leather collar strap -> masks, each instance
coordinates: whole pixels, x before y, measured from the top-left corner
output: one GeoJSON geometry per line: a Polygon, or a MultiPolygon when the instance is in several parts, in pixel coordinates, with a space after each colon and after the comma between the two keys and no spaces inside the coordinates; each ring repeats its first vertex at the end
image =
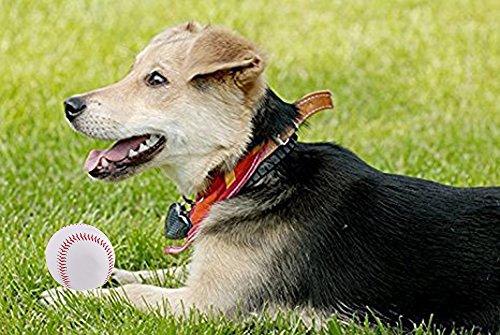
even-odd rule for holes
{"type": "Polygon", "coordinates": [[[207,215],[211,207],[217,202],[228,199],[234,196],[247,184],[254,184],[266,173],[270,171],[295,145],[295,133],[303,122],[312,115],[321,110],[333,108],[333,104],[330,91],[317,91],[307,95],[295,103],[297,110],[295,127],[290,127],[280,134],[276,135],[273,139],[255,147],[244,157],[240,160],[232,171],[212,176],[212,182],[206,191],[198,195],[189,212],[189,216],[182,214],[183,206],[176,203],[171,206],[166,222],[167,224],[165,231],[167,237],[188,237],[182,246],[170,246],[164,249],[165,254],[177,254],[188,248],[198,233],[200,224],[207,215]],[[176,231],[177,227],[172,228],[167,225],[174,223],[184,224],[188,236],[180,236],[176,231]],[[270,157],[273,152],[277,154],[278,160],[270,157]],[[179,220],[170,216],[178,216],[179,220]],[[269,157],[268,161],[264,162],[269,157]]]}

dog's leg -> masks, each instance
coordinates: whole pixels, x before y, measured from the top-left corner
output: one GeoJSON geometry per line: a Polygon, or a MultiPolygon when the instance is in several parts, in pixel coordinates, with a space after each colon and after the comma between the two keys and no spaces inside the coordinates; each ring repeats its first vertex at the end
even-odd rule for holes
{"type": "Polygon", "coordinates": [[[143,283],[157,279],[161,283],[165,282],[167,278],[173,278],[182,282],[184,282],[186,278],[189,271],[189,265],[185,266],[181,266],[158,270],[153,270],[131,271],[120,269],[115,268],[112,273],[111,279],[121,285],[139,283],[137,284],[143,283]]]}
{"type": "Polygon", "coordinates": [[[144,311],[155,310],[159,311],[163,314],[167,313],[166,307],[177,316],[190,308],[191,304],[187,299],[187,287],[173,289],[141,284],[128,284],[117,288],[103,289],[96,289],[84,291],[78,291],[67,289],[61,287],[49,290],[43,292],[41,302],[46,305],[56,306],[59,304],[67,304],[66,298],[72,298],[68,294],[76,298],[87,298],[91,297],[102,298],[111,298],[116,297],[127,301],[137,308],[144,311]]]}

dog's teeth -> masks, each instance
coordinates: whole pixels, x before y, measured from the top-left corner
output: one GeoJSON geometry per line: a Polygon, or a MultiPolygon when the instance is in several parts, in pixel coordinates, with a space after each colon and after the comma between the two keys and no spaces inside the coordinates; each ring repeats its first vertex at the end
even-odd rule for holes
{"type": "Polygon", "coordinates": [[[148,148],[149,150],[149,147],[145,145],[142,143],[141,143],[139,147],[138,152],[142,152],[147,150],[148,148]]]}
{"type": "Polygon", "coordinates": [[[153,146],[159,139],[160,138],[156,135],[150,135],[150,136],[145,142],[146,145],[149,146],[153,146]]]}
{"type": "Polygon", "coordinates": [[[107,158],[102,158],[101,162],[100,163],[102,166],[103,167],[105,168],[109,166],[109,162],[105,159],[107,158]]]}
{"type": "Polygon", "coordinates": [[[132,149],[130,149],[128,155],[131,159],[132,158],[138,155],[138,152],[132,149]]]}

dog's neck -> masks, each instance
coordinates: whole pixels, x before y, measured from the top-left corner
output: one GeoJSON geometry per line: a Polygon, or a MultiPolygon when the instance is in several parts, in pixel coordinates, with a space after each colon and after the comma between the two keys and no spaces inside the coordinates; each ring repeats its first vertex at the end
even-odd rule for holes
{"type": "Polygon", "coordinates": [[[297,141],[296,131],[310,116],[322,110],[333,108],[333,103],[330,91],[325,90],[309,93],[292,106],[281,101],[270,89],[265,96],[248,116],[246,124],[248,139],[236,148],[240,153],[227,154],[227,159],[217,159],[224,162],[222,165],[228,165],[230,160],[237,161],[232,168],[222,168],[209,170],[203,179],[209,186],[202,189],[188,214],[181,205],[177,204],[169,210],[165,235],[170,238],[188,237],[186,241],[181,247],[171,247],[164,249],[166,253],[179,253],[186,249],[192,242],[200,228],[200,224],[207,216],[211,207],[217,203],[235,196],[245,187],[251,187],[259,183],[296,147],[297,141]],[[288,112],[288,116],[282,117],[284,111],[288,112]],[[267,122],[271,119],[273,123],[267,122]]]}
{"type": "Polygon", "coordinates": [[[290,104],[285,102],[280,98],[269,88],[267,88],[266,92],[260,101],[256,104],[255,111],[252,121],[252,135],[251,140],[247,147],[247,151],[251,150],[254,147],[270,139],[274,136],[281,133],[293,125],[297,115],[297,110],[294,104],[290,104]]]}
{"type": "Polygon", "coordinates": [[[280,98],[267,86],[264,94],[255,104],[253,108],[253,116],[251,122],[251,132],[248,144],[240,150],[240,153],[228,158],[215,169],[208,172],[204,187],[199,191],[202,191],[210,185],[210,177],[218,173],[225,173],[234,169],[238,162],[250,152],[255,147],[269,140],[275,136],[282,133],[287,129],[293,126],[297,115],[297,110],[294,104],[287,103],[280,98]]]}
{"type": "Polygon", "coordinates": [[[227,172],[232,170],[236,165],[240,159],[244,157],[252,148],[270,139],[274,136],[281,133],[286,129],[293,125],[297,115],[297,110],[295,105],[287,103],[281,99],[269,88],[267,88],[262,98],[254,104],[251,130],[248,143],[242,143],[242,147],[234,157],[226,157],[225,161],[219,163],[215,169],[207,170],[209,163],[199,159],[182,163],[183,168],[179,169],[167,170],[174,167],[165,167],[169,176],[177,185],[182,195],[197,194],[204,191],[211,184],[211,178],[214,174],[227,172]]]}
{"type": "Polygon", "coordinates": [[[297,114],[297,110],[294,104],[290,104],[285,102],[274,93],[270,88],[266,88],[264,93],[260,99],[256,102],[252,108],[253,114],[251,121],[250,133],[248,137],[248,144],[242,143],[241,149],[230,157],[228,157],[215,168],[208,173],[207,177],[207,187],[210,183],[210,177],[219,173],[224,173],[232,171],[240,160],[246,156],[252,149],[261,144],[284,132],[288,128],[293,127],[297,114]]]}

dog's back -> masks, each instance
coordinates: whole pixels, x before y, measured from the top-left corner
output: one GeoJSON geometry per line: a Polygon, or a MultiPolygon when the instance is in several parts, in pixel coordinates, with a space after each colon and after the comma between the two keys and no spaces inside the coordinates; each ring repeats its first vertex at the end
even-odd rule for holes
{"type": "MultiPolygon", "coordinates": [[[[265,283],[256,296],[280,304],[309,306],[329,312],[336,311],[345,312],[364,311],[366,306],[383,318],[394,321],[401,315],[407,320],[418,322],[429,319],[432,313],[437,324],[448,325],[481,326],[489,330],[497,330],[500,323],[500,188],[455,188],[415,178],[382,173],[370,167],[346,149],[328,144],[299,144],[265,183],[247,191],[240,198],[253,201],[255,211],[249,224],[255,224],[255,216],[262,222],[273,222],[274,227],[261,223],[261,234],[255,234],[254,239],[266,239],[265,231],[283,228],[292,232],[276,254],[268,278],[274,278],[265,283]]],[[[225,226],[233,237],[245,229],[245,218],[241,218],[236,225],[225,226]]]]}

